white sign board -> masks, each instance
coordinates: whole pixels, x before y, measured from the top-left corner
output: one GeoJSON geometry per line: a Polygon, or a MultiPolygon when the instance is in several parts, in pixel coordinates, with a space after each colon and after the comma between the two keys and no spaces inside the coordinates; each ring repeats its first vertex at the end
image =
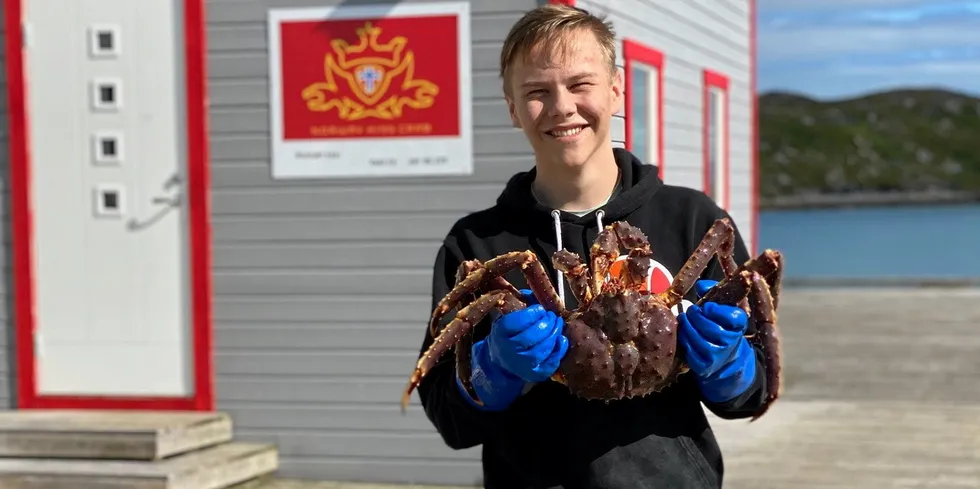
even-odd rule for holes
{"type": "Polygon", "coordinates": [[[365,5],[270,10],[268,14],[272,172],[274,178],[369,177],[471,174],[473,170],[473,151],[470,16],[468,1],[383,5],[365,5]]]}

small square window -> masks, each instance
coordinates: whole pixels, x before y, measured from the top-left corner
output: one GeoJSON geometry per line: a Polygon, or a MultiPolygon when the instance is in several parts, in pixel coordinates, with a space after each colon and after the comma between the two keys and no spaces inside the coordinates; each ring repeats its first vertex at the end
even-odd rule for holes
{"type": "Polygon", "coordinates": [[[106,84],[104,85],[100,85],[99,89],[100,91],[99,93],[100,103],[108,105],[114,104],[116,100],[116,95],[115,85],[106,84]]]}
{"type": "Polygon", "coordinates": [[[102,193],[102,201],[101,203],[102,207],[108,211],[119,211],[119,196],[118,192],[111,190],[107,190],[102,193]]]}
{"type": "Polygon", "coordinates": [[[97,79],[92,82],[92,108],[98,111],[116,111],[122,106],[122,93],[121,80],[115,79],[97,79]]]}
{"type": "Polygon", "coordinates": [[[114,49],[114,39],[112,31],[101,31],[97,33],[97,46],[100,51],[109,51],[114,49]]]}
{"type": "Polygon", "coordinates": [[[89,38],[90,56],[94,58],[110,58],[118,56],[120,53],[119,27],[112,25],[96,25],[89,28],[89,38]]]}
{"type": "Polygon", "coordinates": [[[103,155],[110,157],[117,157],[116,142],[114,139],[103,139],[100,143],[100,150],[103,155]]]}
{"type": "Polygon", "coordinates": [[[93,198],[95,199],[94,205],[94,209],[96,217],[105,218],[117,218],[122,216],[125,211],[125,194],[122,186],[115,184],[100,184],[95,187],[93,198]]]}
{"type": "Polygon", "coordinates": [[[100,165],[115,165],[120,163],[123,158],[123,143],[122,134],[113,132],[98,132],[92,137],[93,153],[93,159],[95,164],[100,165]]]}

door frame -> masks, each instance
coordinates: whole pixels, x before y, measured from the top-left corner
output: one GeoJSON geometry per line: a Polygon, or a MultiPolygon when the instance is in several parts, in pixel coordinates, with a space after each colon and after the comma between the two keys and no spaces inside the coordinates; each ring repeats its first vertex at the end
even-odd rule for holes
{"type": "Polygon", "coordinates": [[[211,308],[212,288],[210,271],[211,257],[207,107],[206,41],[204,0],[180,0],[183,4],[187,113],[187,165],[188,245],[191,282],[189,297],[191,305],[194,375],[194,393],[189,397],[112,397],[42,396],[37,393],[34,344],[35,322],[34,314],[33,240],[32,231],[30,147],[28,136],[28,109],[26,97],[29,83],[25,80],[22,24],[24,0],[3,0],[5,31],[5,49],[9,122],[9,186],[13,257],[13,325],[15,333],[17,408],[157,410],[185,410],[210,411],[214,409],[211,308]]]}

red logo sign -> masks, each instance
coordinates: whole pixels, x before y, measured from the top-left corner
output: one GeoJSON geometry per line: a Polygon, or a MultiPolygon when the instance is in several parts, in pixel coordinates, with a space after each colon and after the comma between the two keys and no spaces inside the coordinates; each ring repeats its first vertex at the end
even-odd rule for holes
{"type": "Polygon", "coordinates": [[[457,17],[453,15],[306,21],[284,21],[281,25],[281,48],[283,135],[284,140],[377,137],[455,136],[460,134],[459,77],[457,38],[457,17]]]}

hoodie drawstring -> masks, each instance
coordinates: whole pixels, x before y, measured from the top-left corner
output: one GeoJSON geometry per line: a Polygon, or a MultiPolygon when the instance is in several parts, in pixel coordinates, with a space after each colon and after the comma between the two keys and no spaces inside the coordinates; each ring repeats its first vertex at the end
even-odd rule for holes
{"type": "MultiPolygon", "coordinates": [[[[563,250],[560,215],[560,211],[556,209],[557,210],[552,210],[551,215],[553,219],[557,250],[563,250]]],[[[560,270],[556,270],[556,282],[558,289],[559,296],[563,306],[565,305],[564,275],[560,270]]],[[[596,213],[596,220],[598,232],[602,232],[604,211],[599,209],[596,213]]]]}
{"type": "MultiPolygon", "coordinates": [[[[557,250],[563,250],[561,227],[560,216],[560,211],[556,209],[551,212],[553,218],[557,250]]],[[[556,282],[560,299],[563,306],[565,305],[564,276],[560,270],[556,270],[557,277],[556,278],[556,282]]]]}

